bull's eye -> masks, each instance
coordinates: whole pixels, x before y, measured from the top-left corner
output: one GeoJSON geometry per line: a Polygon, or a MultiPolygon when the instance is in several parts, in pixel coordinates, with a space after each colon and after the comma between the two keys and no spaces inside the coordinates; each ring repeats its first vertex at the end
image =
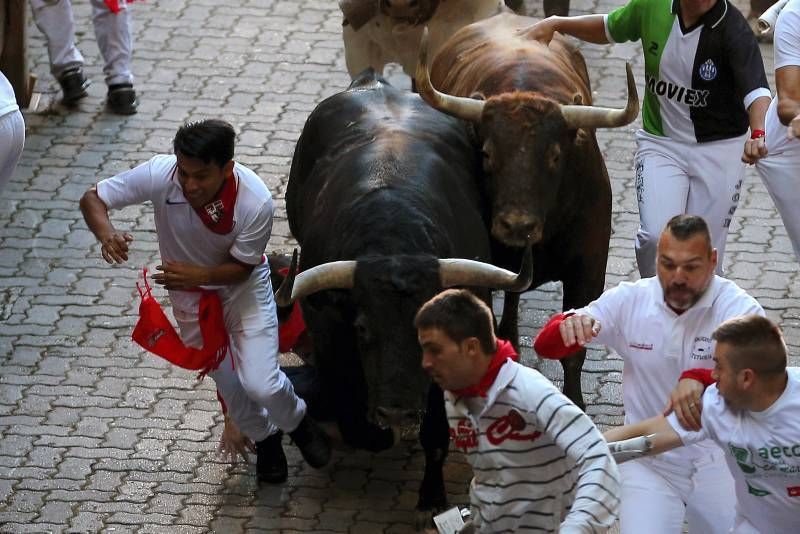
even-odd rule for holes
{"type": "Polygon", "coordinates": [[[371,337],[365,321],[362,317],[358,317],[354,323],[354,326],[358,340],[362,343],[367,344],[371,342],[371,337]]]}
{"type": "Polygon", "coordinates": [[[558,167],[560,160],[560,154],[561,150],[559,145],[551,145],[547,151],[547,163],[550,168],[554,170],[558,167]]]}

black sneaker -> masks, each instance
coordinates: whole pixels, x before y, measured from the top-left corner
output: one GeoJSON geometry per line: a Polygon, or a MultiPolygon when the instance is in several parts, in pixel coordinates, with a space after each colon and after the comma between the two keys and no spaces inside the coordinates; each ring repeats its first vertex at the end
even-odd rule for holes
{"type": "Polygon", "coordinates": [[[88,95],[87,88],[91,83],[84,74],[81,67],[75,67],[64,72],[57,80],[61,86],[63,94],[62,103],[67,106],[75,104],[79,100],[88,95]]]}
{"type": "Polygon", "coordinates": [[[256,465],[256,469],[258,481],[273,484],[279,484],[285,482],[288,477],[288,471],[287,460],[282,447],[282,439],[283,433],[279,431],[269,436],[263,440],[256,443],[257,460],[256,465]]]}
{"type": "Polygon", "coordinates": [[[137,113],[138,102],[136,98],[136,94],[132,84],[117,84],[110,85],[108,89],[106,105],[109,111],[115,114],[124,115],[131,115],[137,113]]]}
{"type": "Polygon", "coordinates": [[[299,426],[289,434],[293,442],[297,446],[306,462],[311,466],[315,468],[321,468],[328,464],[331,458],[331,447],[327,436],[307,414],[302,420],[299,426]]]}

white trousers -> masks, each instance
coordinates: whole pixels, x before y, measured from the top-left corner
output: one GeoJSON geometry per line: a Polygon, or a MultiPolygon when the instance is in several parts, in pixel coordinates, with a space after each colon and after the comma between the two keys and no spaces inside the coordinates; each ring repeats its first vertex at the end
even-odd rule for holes
{"type": "Polygon", "coordinates": [[[20,111],[16,110],[0,116],[0,192],[10,180],[22,153],[25,137],[25,127],[23,117],[20,111]]]}
{"type": "Polygon", "coordinates": [[[657,243],[659,237],[669,219],[678,214],[689,214],[702,216],[708,224],[712,239],[712,246],[718,250],[717,272],[721,275],[727,234],[734,213],[738,205],[745,168],[740,159],[747,136],[699,144],[690,144],[652,135],[640,130],[636,135],[638,148],[635,156],[636,188],[640,220],[640,226],[634,243],[639,271],[642,278],[654,276],[657,272],[655,266],[657,243]]]}
{"type": "MultiPolygon", "coordinates": [[[[260,441],[280,429],[288,432],[297,428],[306,412],[306,403],[296,395],[289,379],[280,369],[278,359],[278,325],[268,268],[259,265],[254,271],[243,290],[236,291],[232,299],[222,299],[226,325],[230,340],[230,351],[218,369],[208,374],[215,380],[218,391],[226,405],[229,415],[244,434],[254,441],[260,441]]],[[[202,347],[202,338],[194,307],[194,313],[174,310],[183,341],[189,346],[202,347]]]]}
{"type": "MultiPolygon", "coordinates": [[[[132,41],[130,13],[125,0],[119,0],[120,12],[115,14],[111,12],[102,0],[90,0],[92,7],[92,19],[97,43],[104,60],[104,70],[106,84],[134,83],[131,68],[132,52],[132,41]]],[[[74,19],[70,0],[30,0],[34,21],[47,40],[50,65],[52,74],[58,79],[65,70],[84,65],[84,59],[75,44],[74,19]]]]}
{"type": "Polygon", "coordinates": [[[724,460],[724,453],[720,450],[706,457],[680,466],[654,458],[633,460],[620,465],[621,491],[620,525],[622,534],[681,534],[685,518],[688,523],[690,534],[727,534],[734,524],[736,499],[733,479],[724,460]]]}
{"type": "Polygon", "coordinates": [[[779,154],[771,154],[757,162],[756,167],[779,212],[797,258],[800,262],[800,142],[794,144],[791,148],[779,154]]]}

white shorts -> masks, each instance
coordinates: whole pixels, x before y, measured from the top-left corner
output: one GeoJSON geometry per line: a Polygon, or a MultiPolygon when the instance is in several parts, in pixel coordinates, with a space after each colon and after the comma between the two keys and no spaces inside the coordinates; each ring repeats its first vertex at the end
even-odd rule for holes
{"type": "Polygon", "coordinates": [[[690,144],[652,135],[640,130],[636,134],[638,148],[635,156],[636,188],[640,219],[640,225],[635,244],[637,261],[641,278],[656,275],[655,265],[657,241],[667,222],[676,214],[689,214],[702,216],[708,224],[712,239],[712,246],[718,250],[717,273],[722,274],[723,257],[728,230],[739,200],[745,167],[740,159],[747,136],[699,144],[690,144]]]}

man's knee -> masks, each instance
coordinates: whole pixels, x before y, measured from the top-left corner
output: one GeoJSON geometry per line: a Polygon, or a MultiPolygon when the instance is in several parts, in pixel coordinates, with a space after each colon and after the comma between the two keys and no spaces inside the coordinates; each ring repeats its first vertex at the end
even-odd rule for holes
{"type": "Polygon", "coordinates": [[[282,372],[278,370],[268,375],[241,377],[242,386],[250,397],[262,405],[268,404],[270,400],[283,393],[286,389],[286,380],[288,380],[282,372]]]}

